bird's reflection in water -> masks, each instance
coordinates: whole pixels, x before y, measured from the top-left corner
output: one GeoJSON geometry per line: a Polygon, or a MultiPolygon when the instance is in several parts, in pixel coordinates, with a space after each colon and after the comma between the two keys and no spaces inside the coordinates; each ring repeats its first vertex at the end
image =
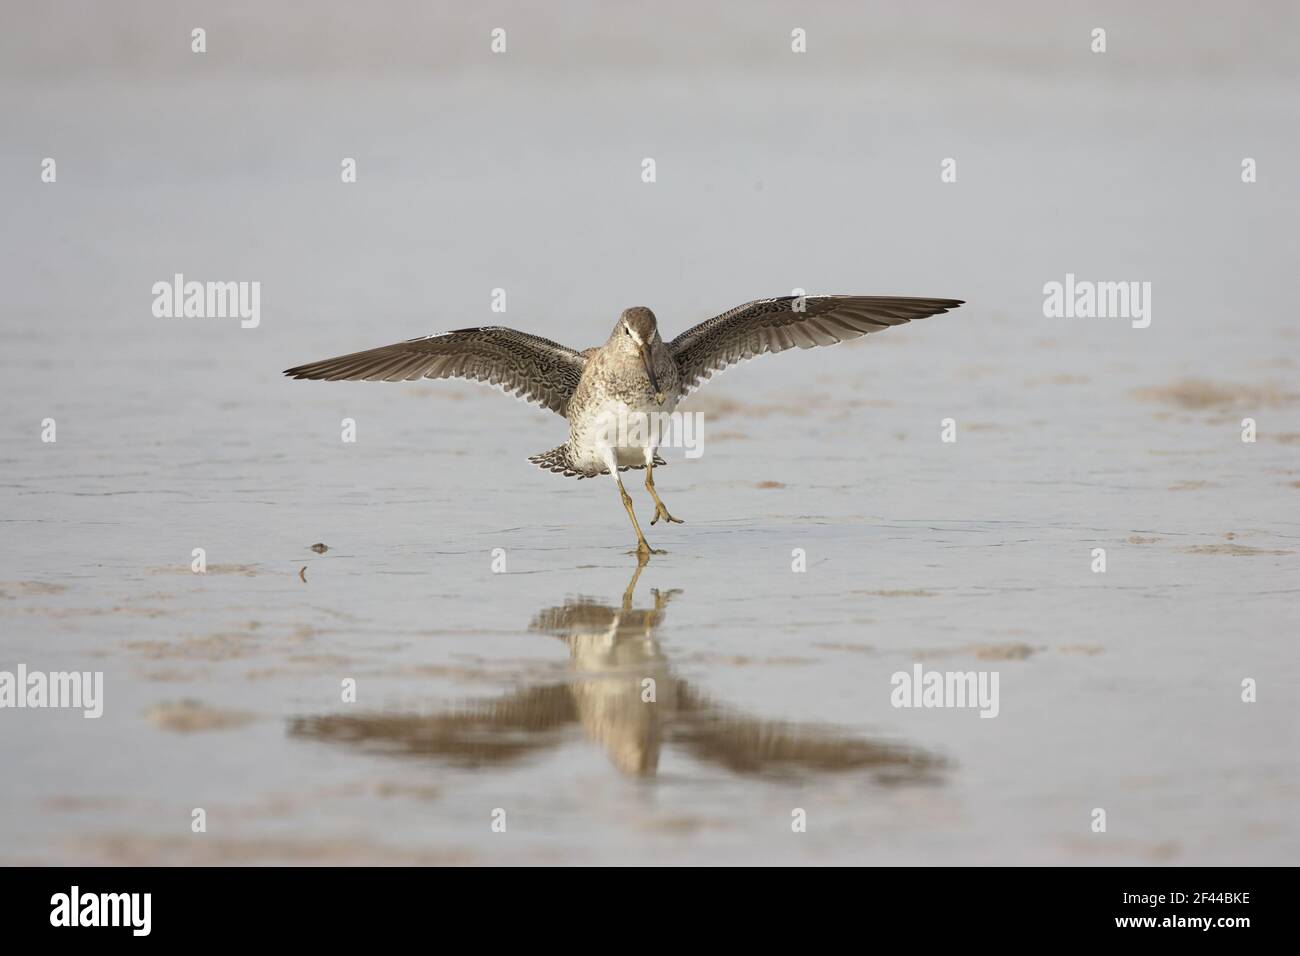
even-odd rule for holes
{"type": "Polygon", "coordinates": [[[828,726],[760,720],[718,704],[675,675],[656,637],[669,603],[680,591],[652,591],[653,607],[633,608],[633,594],[644,563],[634,573],[619,606],[604,605],[583,597],[538,612],[529,629],[559,637],[569,646],[571,675],[565,682],[519,690],[492,700],[468,703],[437,714],[376,713],[352,715],[337,714],[293,719],[290,730],[295,736],[354,745],[383,752],[438,758],[466,768],[504,765],[579,737],[574,728],[601,745],[618,770],[635,778],[655,775],[664,747],[677,748],[704,763],[743,775],[785,776],[848,771],[870,772],[880,783],[931,782],[943,761],[918,749],[900,744],[849,736],[828,726]]]}

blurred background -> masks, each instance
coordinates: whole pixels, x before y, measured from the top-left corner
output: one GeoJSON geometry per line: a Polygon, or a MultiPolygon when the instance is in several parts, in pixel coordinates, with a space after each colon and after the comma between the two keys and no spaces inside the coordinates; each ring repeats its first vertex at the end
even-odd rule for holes
{"type": "Polygon", "coordinates": [[[0,863],[1282,863],[1296,858],[1296,601],[1300,428],[1296,333],[1287,287],[1297,260],[1300,13],[1287,3],[565,3],[10,3],[0,33],[0,395],[0,668],[104,670],[106,712],[0,711],[0,863]],[[962,310],[841,347],[764,358],[729,371],[699,393],[706,453],[656,474],[660,494],[686,524],[647,533],[667,554],[636,574],[625,516],[610,483],[560,480],[525,461],[565,439],[560,419],[468,383],[291,383],[281,368],[446,329],[505,323],[584,349],[603,340],[621,308],[650,305],[667,337],[746,300],[795,290],[965,298],[962,310]],[[1001,672],[1001,715],[892,709],[889,676],[920,661],[931,668],[1001,672]],[[1152,283],[1152,323],[1043,317],[1043,285],[1066,277],[1152,283]],[[260,281],[262,320],[154,318],[152,286],[178,273],[193,281],[260,281]],[[638,693],[645,675],[659,681],[663,705],[648,715],[638,693]],[[1260,680],[1259,703],[1240,702],[1242,679],[1260,680]],[[1108,809],[1108,833],[1089,830],[1095,807],[1108,809]],[[1257,420],[1259,442],[1241,442],[1242,418],[1257,420]],[[358,681],[357,703],[340,702],[342,679],[358,681]],[[206,549],[208,574],[189,571],[195,547],[206,549]],[[357,421],[357,443],[340,442],[341,419],[357,421]],[[956,444],[938,441],[943,418],[957,422],[956,444]],[[339,181],[344,158],[357,160],[357,183],[339,181]],[[208,832],[191,832],[192,809],[206,809],[208,832]],[[794,808],[808,812],[807,833],[790,832],[794,808]]]}

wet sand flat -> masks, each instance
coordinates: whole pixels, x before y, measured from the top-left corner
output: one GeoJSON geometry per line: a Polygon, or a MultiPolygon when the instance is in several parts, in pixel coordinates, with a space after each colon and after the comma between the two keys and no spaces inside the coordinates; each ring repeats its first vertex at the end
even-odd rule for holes
{"type": "MultiPolygon", "coordinates": [[[[1281,287],[1297,259],[1300,193],[1280,172],[1298,151],[1294,36],[1250,28],[1220,74],[1197,66],[1221,40],[1213,22],[1161,33],[1162,8],[1114,16],[1122,48],[1106,64],[1071,55],[1070,23],[954,12],[923,28],[898,6],[878,15],[916,62],[852,57],[883,25],[837,9],[838,39],[817,30],[804,67],[789,63],[787,15],[759,4],[750,19],[673,49],[671,24],[591,19],[599,41],[573,49],[564,27],[519,14],[518,56],[501,64],[451,54],[407,67],[360,63],[351,78],[309,68],[350,48],[333,34],[273,67],[165,57],[134,73],[103,64],[48,82],[39,62],[13,57],[0,95],[4,346],[0,363],[0,667],[104,672],[104,716],[38,709],[0,710],[0,864],[491,864],[495,863],[1284,864],[1300,852],[1296,625],[1300,568],[1300,339],[1281,287]],[[657,488],[683,526],[645,528],[661,555],[639,570],[613,483],[559,479],[525,461],[565,438],[561,419],[475,385],[289,382],[283,367],[448,328],[507,323],[583,349],[600,341],[620,308],[647,303],[672,334],[735,304],[796,289],[961,297],[963,309],[841,347],[762,358],[722,374],[696,395],[706,421],[701,459],[668,450],[657,488]],[[1043,317],[1041,289],[1067,272],[1153,281],[1153,323],[1043,317]],[[176,274],[263,282],[262,324],[151,316],[150,284],[176,274]],[[891,676],[923,668],[999,673],[1000,713],[891,706],[891,676]],[[1268,157],[1259,184],[1238,181],[1241,155],[1268,157]],[[360,155],[358,183],[338,183],[339,159],[360,155]],[[38,182],[42,155],[59,158],[58,184],[38,182]],[[638,35],[631,71],[608,51],[638,35]],[[960,161],[958,183],[939,184],[940,158],[960,161]],[[640,183],[642,156],[659,159],[659,181],[640,183]],[[490,290],[505,286],[509,311],[490,312],[490,290]],[[1258,702],[1242,703],[1242,680],[1258,682],[1258,702]]],[[[628,482],[644,525],[654,511],[636,476],[628,482]]],[[[448,12],[447,35],[483,31],[448,12]]]]}

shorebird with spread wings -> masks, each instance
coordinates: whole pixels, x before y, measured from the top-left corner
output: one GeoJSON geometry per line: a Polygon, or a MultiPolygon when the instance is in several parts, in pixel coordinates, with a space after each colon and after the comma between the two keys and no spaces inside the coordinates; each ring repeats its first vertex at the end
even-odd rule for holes
{"type": "Polygon", "coordinates": [[[630,468],[646,470],[645,485],[656,505],[652,526],[661,518],[677,524],[657,494],[653,478],[665,421],[680,401],[717,371],[760,354],[830,345],[948,311],[964,303],[956,299],[833,295],[815,295],[754,300],[699,324],[666,343],[661,338],[654,313],[644,306],[624,310],[605,344],[579,352],[542,337],[503,327],[471,328],[423,337],[291,368],[283,373],[295,379],[391,381],[462,378],[485,382],[558,413],[569,421],[569,441],[528,460],[554,473],[581,479],[606,474],[613,476],[637,537],[637,554],[658,553],[646,541],[619,473],[630,468]]]}

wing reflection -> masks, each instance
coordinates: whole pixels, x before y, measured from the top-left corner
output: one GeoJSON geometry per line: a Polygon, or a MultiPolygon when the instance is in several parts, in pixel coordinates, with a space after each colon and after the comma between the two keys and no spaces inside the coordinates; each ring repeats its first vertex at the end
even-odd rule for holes
{"type": "Polygon", "coordinates": [[[332,714],[291,720],[290,734],[393,753],[435,757],[466,768],[504,765],[576,738],[576,728],[603,748],[613,764],[626,775],[641,777],[655,775],[664,747],[676,748],[699,761],[736,774],[778,776],[865,770],[882,783],[933,782],[942,760],[908,745],[849,736],[829,726],[761,720],[717,703],[675,675],[656,637],[668,604],[681,591],[652,592],[653,608],[633,608],[633,593],[643,567],[638,566],[618,606],[600,604],[588,598],[569,599],[561,606],[544,609],[536,615],[529,628],[564,640],[570,650],[570,679],[562,683],[523,689],[492,700],[465,703],[440,714],[332,714]]]}

